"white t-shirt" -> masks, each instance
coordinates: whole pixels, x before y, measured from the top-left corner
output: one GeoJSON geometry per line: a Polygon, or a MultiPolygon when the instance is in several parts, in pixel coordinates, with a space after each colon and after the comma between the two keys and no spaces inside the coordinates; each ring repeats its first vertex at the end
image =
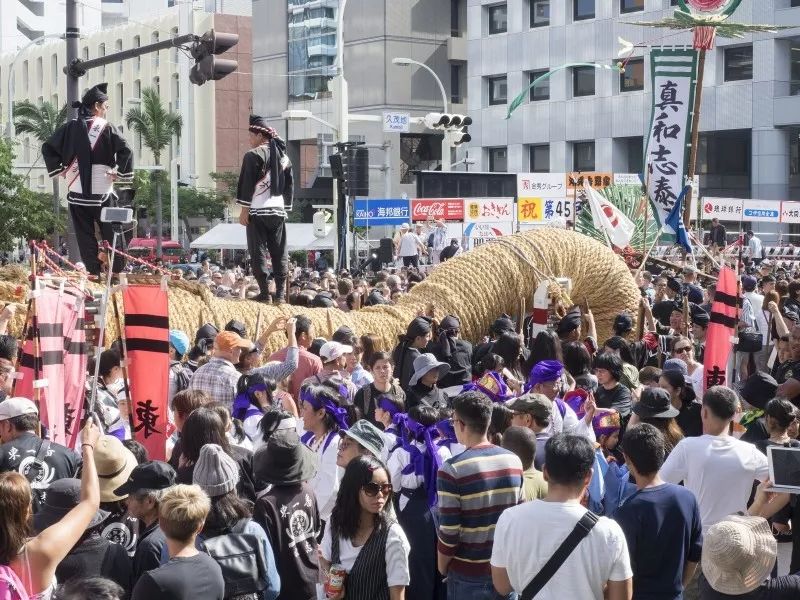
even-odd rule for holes
{"type": "MultiPolygon", "coordinates": [[[[387,583],[389,587],[398,586],[407,586],[410,582],[410,576],[408,560],[410,545],[405,534],[399,524],[393,523],[390,527],[386,543],[385,554],[387,583]]],[[[354,547],[349,539],[339,539],[340,563],[349,574],[363,546],[354,547]]],[[[325,526],[324,536],[320,547],[323,558],[330,563],[332,552],[332,543],[329,520],[325,526]]]]}
{"type": "MultiPolygon", "coordinates": [[[[500,517],[495,530],[491,561],[492,567],[506,568],[512,588],[520,594],[560,546],[587,510],[577,503],[563,503],[534,500],[505,510],[500,517]]],[[[602,600],[604,587],[607,581],[625,581],[633,576],[625,536],[617,522],[602,516],[587,537],[583,539],[537,596],[536,600],[592,599],[602,600]]]]}
{"type": "MultiPolygon", "coordinates": [[[[424,485],[424,477],[413,473],[405,474],[402,471],[410,464],[411,460],[409,452],[401,447],[397,447],[388,458],[387,467],[391,482],[395,493],[400,494],[402,489],[414,490],[424,485]]],[[[449,448],[441,446],[436,449],[442,463],[452,457],[449,448]]],[[[400,511],[404,510],[408,503],[409,499],[406,495],[399,495],[399,506],[400,511]]],[[[425,444],[420,442],[414,442],[415,446],[423,452],[426,451],[425,444]]]]}
{"type": "Polygon", "coordinates": [[[343,469],[339,468],[336,463],[339,446],[341,439],[339,435],[334,435],[325,449],[325,437],[318,441],[314,440],[308,445],[318,455],[319,465],[316,475],[308,482],[314,491],[317,501],[320,518],[324,521],[328,521],[334,506],[338,492],[340,480],[343,474],[343,469]]]}
{"type": "Polygon", "coordinates": [[[683,481],[686,488],[693,492],[698,502],[703,532],[729,515],[745,510],[755,480],[765,481],[769,474],[767,457],[753,445],[730,436],[714,436],[706,434],[701,436],[685,438],[677,444],[666,460],[660,472],[661,478],[668,482],[677,484],[683,481]]]}
{"type": "Polygon", "coordinates": [[[416,234],[409,231],[401,236],[398,255],[401,257],[414,256],[419,254],[419,239],[416,234]]]}

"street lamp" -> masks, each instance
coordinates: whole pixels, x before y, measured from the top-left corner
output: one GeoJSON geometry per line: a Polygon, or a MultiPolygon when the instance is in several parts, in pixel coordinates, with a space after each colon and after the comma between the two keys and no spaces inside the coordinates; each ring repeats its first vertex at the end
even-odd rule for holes
{"type": "MultiPolygon", "coordinates": [[[[424,63],[405,57],[396,57],[392,59],[392,64],[399,66],[409,66],[414,65],[424,69],[432,75],[438,85],[442,97],[443,111],[444,114],[449,113],[449,104],[444,86],[441,80],[434,70],[424,63]]],[[[441,170],[444,172],[451,170],[450,157],[450,147],[447,132],[444,131],[441,148],[441,170]]]]}

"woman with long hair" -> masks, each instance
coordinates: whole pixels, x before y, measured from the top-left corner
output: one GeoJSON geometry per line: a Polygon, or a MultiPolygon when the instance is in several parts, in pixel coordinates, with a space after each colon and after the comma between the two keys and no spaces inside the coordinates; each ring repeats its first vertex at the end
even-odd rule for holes
{"type": "Polygon", "coordinates": [[[30,529],[32,494],[29,482],[22,474],[15,472],[0,473],[0,567],[0,573],[12,579],[17,588],[26,592],[30,600],[50,600],[54,597],[56,568],[83,536],[88,526],[97,513],[100,503],[100,487],[93,454],[101,432],[90,418],[80,435],[83,464],[82,470],[80,502],[58,521],[34,537],[30,537],[30,529]]]}
{"type": "Polygon", "coordinates": [[[659,387],[647,386],[642,391],[640,401],[634,404],[628,426],[629,428],[638,423],[647,423],[654,426],[663,434],[665,442],[665,452],[667,457],[684,435],[676,420],[679,413],[678,409],[672,405],[671,396],[666,390],[659,387]]]}
{"type": "Polygon", "coordinates": [[[549,330],[545,330],[539,332],[533,339],[529,341],[529,355],[524,366],[525,371],[527,374],[534,365],[543,360],[555,360],[563,363],[563,354],[561,341],[555,332],[549,330]]]}
{"type": "Polygon", "coordinates": [[[596,390],[598,385],[597,379],[592,372],[592,357],[587,349],[585,344],[581,342],[567,342],[563,347],[563,363],[565,368],[566,374],[575,381],[575,386],[590,391],[596,390]]]}
{"type": "Polygon", "coordinates": [[[414,373],[413,362],[426,348],[432,337],[432,318],[421,316],[411,321],[404,335],[399,336],[397,345],[392,352],[392,357],[394,365],[394,376],[399,382],[404,391],[408,391],[409,381],[414,373]]]}
{"type": "Polygon", "coordinates": [[[300,393],[300,411],[305,431],[300,440],[318,455],[319,467],[315,476],[309,482],[315,493],[321,519],[326,522],[330,517],[335,501],[341,474],[336,464],[340,441],[339,431],[348,429],[349,425],[347,410],[341,406],[343,396],[326,385],[304,386],[300,393]]]}
{"type": "Polygon", "coordinates": [[[371,372],[370,363],[374,354],[379,351],[380,345],[380,339],[374,334],[369,333],[360,336],[359,340],[362,351],[361,362],[364,367],[371,372]]]}
{"type": "Polygon", "coordinates": [[[276,396],[277,385],[274,380],[266,378],[257,372],[249,375],[245,374],[240,377],[237,384],[237,394],[234,400],[232,414],[233,418],[241,421],[245,433],[252,443],[255,451],[263,444],[259,423],[265,412],[276,409],[290,411],[276,396]]]}
{"type": "Polygon", "coordinates": [[[683,336],[677,336],[672,339],[671,352],[672,358],[683,360],[686,364],[688,372],[688,382],[694,391],[696,396],[701,396],[703,392],[703,374],[704,372],[703,365],[695,359],[695,350],[693,342],[687,337],[683,336]]]}
{"type": "Polygon", "coordinates": [[[512,332],[503,332],[495,342],[492,352],[500,356],[505,363],[504,376],[509,376],[518,381],[524,381],[526,374],[523,363],[523,339],[519,334],[512,332]]]}
{"type": "Polygon", "coordinates": [[[255,498],[255,484],[253,474],[253,453],[240,447],[231,445],[227,436],[223,420],[212,407],[201,407],[194,410],[185,421],[181,439],[183,443],[181,457],[177,471],[177,483],[191,484],[196,464],[203,446],[207,444],[215,444],[219,446],[237,462],[240,471],[237,486],[237,491],[242,498],[254,502],[255,498]]]}
{"type": "Polygon", "coordinates": [[[321,548],[320,568],[324,572],[329,572],[331,565],[340,563],[347,573],[344,580],[343,589],[334,599],[361,600],[404,600],[405,588],[410,582],[408,558],[410,547],[402,528],[391,518],[388,508],[392,498],[392,487],[387,470],[379,460],[371,456],[361,455],[352,460],[345,469],[330,520],[326,525],[321,548]]]}
{"type": "Polygon", "coordinates": [[[701,405],[695,401],[696,396],[691,386],[687,384],[684,374],[676,370],[663,370],[659,380],[659,386],[669,394],[672,406],[678,410],[676,420],[685,437],[695,437],[703,434],[702,422],[700,417],[701,405]]]}

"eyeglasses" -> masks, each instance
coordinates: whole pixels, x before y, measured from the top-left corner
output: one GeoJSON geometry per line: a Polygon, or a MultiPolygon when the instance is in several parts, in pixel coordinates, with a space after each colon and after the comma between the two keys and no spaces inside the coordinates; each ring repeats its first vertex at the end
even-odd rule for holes
{"type": "Polygon", "coordinates": [[[370,482],[362,485],[362,490],[367,496],[371,497],[375,497],[380,493],[384,496],[390,496],[393,492],[393,487],[391,483],[387,483],[381,484],[374,482],[370,482]]]}
{"type": "Polygon", "coordinates": [[[683,346],[685,347],[675,348],[675,353],[685,353],[690,351],[691,350],[691,346],[683,346]]]}

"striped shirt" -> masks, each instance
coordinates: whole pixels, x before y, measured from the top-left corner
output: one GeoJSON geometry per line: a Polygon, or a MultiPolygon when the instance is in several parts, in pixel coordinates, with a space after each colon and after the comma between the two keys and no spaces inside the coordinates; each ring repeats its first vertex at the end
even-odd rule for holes
{"type": "Polygon", "coordinates": [[[505,449],[487,443],[470,448],[445,462],[439,471],[437,480],[439,521],[438,542],[438,551],[452,558],[449,569],[465,576],[481,577],[491,575],[490,561],[496,523],[504,510],[518,503],[521,495],[522,477],[522,466],[518,457],[505,449]]]}

